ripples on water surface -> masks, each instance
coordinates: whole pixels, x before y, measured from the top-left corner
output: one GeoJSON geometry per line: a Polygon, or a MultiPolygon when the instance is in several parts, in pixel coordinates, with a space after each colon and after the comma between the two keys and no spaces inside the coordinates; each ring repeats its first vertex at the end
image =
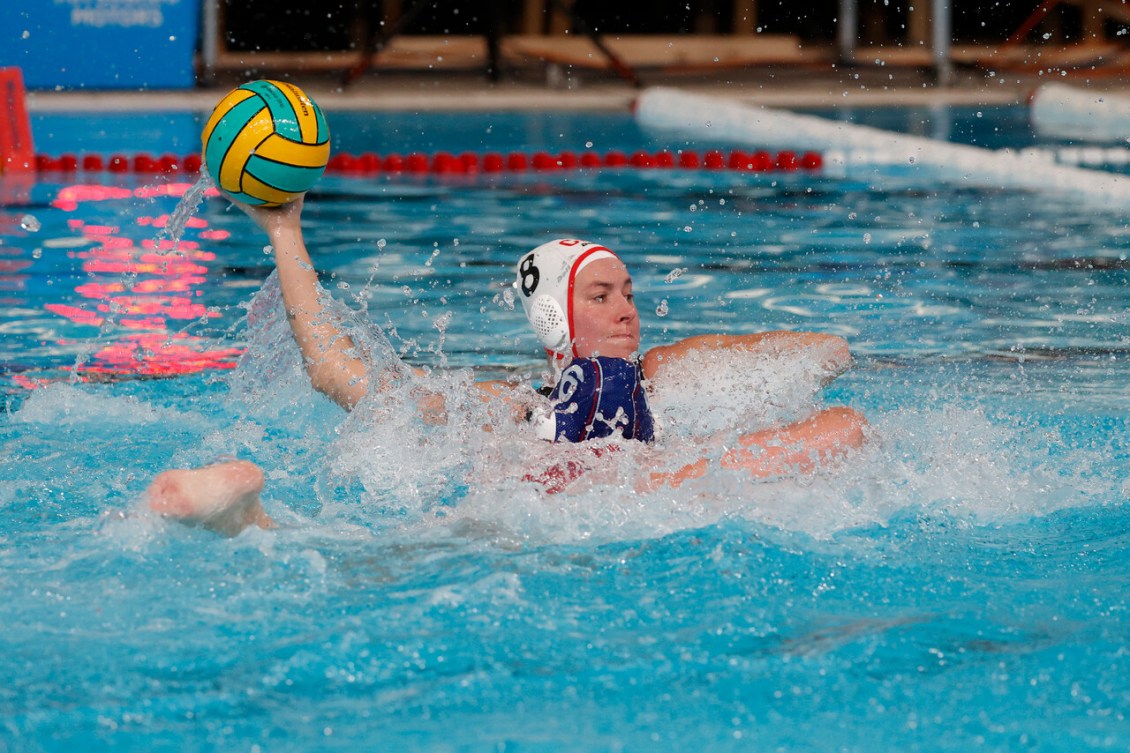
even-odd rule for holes
{"type": "MultiPolygon", "coordinates": [[[[4,592],[0,749],[357,749],[366,744],[405,750],[1123,750],[1127,743],[1127,451],[1128,243],[1121,214],[1099,214],[1061,197],[942,188],[921,177],[876,173],[874,180],[643,171],[513,176],[456,181],[326,178],[307,202],[308,238],[329,291],[373,324],[455,404],[474,375],[538,374],[536,347],[506,292],[513,258],[558,234],[597,238],[621,252],[634,271],[646,343],[711,331],[811,329],[845,335],[858,358],[853,370],[822,391],[814,364],[770,359],[710,362],[656,401],[671,430],[659,461],[680,457],[688,436],[801,415],[817,403],[847,403],[867,413],[875,431],[871,446],[845,468],[760,485],[723,471],[678,491],[641,496],[612,484],[548,498],[512,477],[546,450],[504,427],[484,441],[482,407],[471,405],[446,428],[424,429],[392,399],[346,417],[308,389],[274,302],[269,261],[245,217],[210,198],[173,256],[147,250],[177,200],[124,178],[104,190],[40,183],[25,203],[0,209],[0,357],[7,411],[0,423],[0,579],[4,592]],[[285,525],[227,540],[139,516],[134,503],[155,471],[232,455],[258,460],[268,473],[267,506],[285,525]]],[[[394,117],[370,131],[354,119],[338,130],[339,148],[560,148],[656,146],[623,119],[416,121],[394,117]]],[[[653,460],[631,447],[620,470],[653,460]]]]}

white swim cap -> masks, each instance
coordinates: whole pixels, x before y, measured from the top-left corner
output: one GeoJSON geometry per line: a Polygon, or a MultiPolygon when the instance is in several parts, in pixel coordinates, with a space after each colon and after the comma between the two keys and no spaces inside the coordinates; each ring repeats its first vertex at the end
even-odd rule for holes
{"type": "Polygon", "coordinates": [[[526,314],[537,336],[547,350],[559,360],[576,357],[573,342],[573,317],[572,294],[575,277],[587,263],[604,258],[618,259],[615,253],[605,247],[586,241],[571,239],[558,239],[539,246],[522,257],[518,264],[516,286],[526,314]]]}

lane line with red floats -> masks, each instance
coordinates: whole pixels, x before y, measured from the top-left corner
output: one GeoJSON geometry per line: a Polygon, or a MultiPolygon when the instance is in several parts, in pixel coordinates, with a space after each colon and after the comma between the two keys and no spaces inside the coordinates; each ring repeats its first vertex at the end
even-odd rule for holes
{"type": "MultiPolygon", "coordinates": [[[[824,167],[824,156],[816,150],[800,151],[784,149],[779,151],[734,149],[730,150],[685,150],[581,152],[477,152],[393,153],[382,155],[372,152],[357,154],[343,152],[334,154],[327,165],[327,173],[360,175],[405,174],[464,175],[606,169],[653,169],[728,170],[769,173],[774,172],[819,171],[824,167]]],[[[202,167],[200,155],[100,154],[64,154],[57,157],[38,153],[33,161],[39,173],[97,173],[106,172],[124,174],[198,173],[202,167]]]]}
{"type": "Polygon", "coordinates": [[[747,104],[730,99],[688,93],[675,89],[658,87],[642,91],[633,106],[637,122],[648,131],[665,134],[677,133],[682,138],[707,138],[737,144],[755,144],[762,148],[778,148],[782,146],[819,152],[824,156],[826,174],[868,181],[877,180],[876,166],[887,165],[898,169],[900,175],[916,175],[926,182],[998,190],[1004,188],[1062,195],[1072,200],[1083,200],[1089,205],[1123,209],[1130,205],[1130,176],[1057,164],[1044,156],[1024,150],[991,150],[747,104]]]}

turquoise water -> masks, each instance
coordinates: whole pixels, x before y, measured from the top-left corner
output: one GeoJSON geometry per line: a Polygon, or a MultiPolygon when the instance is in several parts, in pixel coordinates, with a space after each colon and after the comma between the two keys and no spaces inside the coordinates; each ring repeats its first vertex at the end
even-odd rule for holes
{"type": "MultiPolygon", "coordinates": [[[[47,178],[0,208],[0,377],[7,409],[0,420],[0,581],[8,603],[0,618],[0,750],[495,750],[1073,751],[1126,749],[1129,528],[1128,238],[1123,216],[1051,195],[945,187],[920,174],[877,172],[869,183],[826,176],[606,170],[466,179],[326,177],[307,201],[308,239],[328,290],[353,312],[351,325],[382,359],[392,351],[433,372],[425,379],[458,409],[447,427],[422,428],[395,394],[345,415],[309,389],[278,311],[263,242],[243,216],[211,197],[186,232],[180,256],[147,251],[186,185],[155,192],[148,177],[47,178]],[[825,388],[808,359],[734,358],[704,363],[655,400],[668,432],[654,455],[630,447],[606,482],[550,498],[519,477],[548,451],[505,423],[484,437],[485,409],[461,399],[469,379],[507,375],[538,379],[538,347],[506,294],[512,260],[542,239],[573,234],[605,241],[632,265],[647,345],[705,332],[801,329],[840,333],[853,345],[854,369],[825,388]],[[760,483],[724,470],[678,490],[641,495],[619,482],[639,466],[721,451],[703,437],[796,417],[822,404],[849,404],[868,415],[874,434],[863,453],[816,475],[760,483]],[[137,503],[153,474],[229,456],[256,460],[267,472],[266,506],[282,527],[226,539],[147,517],[137,503]]],[[[339,150],[674,148],[619,115],[331,116],[339,150]]],[[[197,118],[152,115],[93,134],[73,117],[41,116],[35,134],[44,151],[125,149],[187,150],[197,118]]],[[[991,146],[1033,144],[1018,111],[879,111],[876,123],[933,133],[991,146]]]]}

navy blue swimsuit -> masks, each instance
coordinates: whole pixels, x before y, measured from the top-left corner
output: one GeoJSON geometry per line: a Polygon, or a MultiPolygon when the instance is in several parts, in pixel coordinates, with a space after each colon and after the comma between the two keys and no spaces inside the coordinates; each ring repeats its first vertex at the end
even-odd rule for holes
{"type": "Polygon", "coordinates": [[[617,357],[576,358],[563,372],[549,399],[554,403],[553,416],[555,420],[554,441],[578,442],[607,437],[619,432],[624,438],[650,442],[654,436],[654,423],[647,403],[640,365],[617,357]]]}

